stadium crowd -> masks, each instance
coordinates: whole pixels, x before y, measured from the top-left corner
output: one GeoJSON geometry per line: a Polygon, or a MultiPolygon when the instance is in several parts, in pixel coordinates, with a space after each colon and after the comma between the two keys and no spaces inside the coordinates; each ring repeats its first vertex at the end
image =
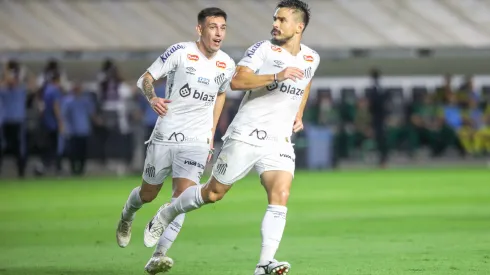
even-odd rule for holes
{"type": "MultiPolygon", "coordinates": [[[[127,168],[132,163],[135,151],[134,132],[145,128],[145,138],[149,137],[157,117],[135,85],[135,81],[124,81],[114,61],[104,60],[96,77],[96,86],[87,86],[66,74],[58,61],[50,59],[38,75],[31,74],[19,62],[12,60],[3,64],[0,86],[0,169],[5,155],[15,156],[20,177],[26,174],[28,157],[39,156],[40,161],[33,163],[33,172],[40,177],[48,172],[63,174],[62,159],[68,159],[70,174],[83,175],[88,158],[100,161],[101,165],[107,165],[109,159],[118,158],[127,168]]],[[[413,157],[420,148],[427,147],[434,158],[443,156],[449,147],[458,151],[461,157],[471,156],[480,157],[490,153],[490,91],[477,91],[473,86],[470,75],[461,87],[453,87],[450,74],[445,76],[445,85],[432,91],[424,87],[413,87],[413,98],[405,98],[400,87],[381,87],[378,82],[382,76],[374,69],[371,73],[372,85],[366,88],[362,96],[357,96],[353,89],[346,88],[342,90],[340,100],[334,100],[328,88],[318,90],[317,100],[310,100],[303,121],[307,124],[330,128],[334,134],[333,155],[337,160],[363,158],[366,152],[379,151],[379,164],[384,167],[391,152],[401,152],[413,157]]],[[[239,107],[240,99],[228,98],[216,131],[216,140],[220,139],[239,107]]],[[[159,83],[156,88],[157,95],[164,96],[166,83],[159,83]]]]}

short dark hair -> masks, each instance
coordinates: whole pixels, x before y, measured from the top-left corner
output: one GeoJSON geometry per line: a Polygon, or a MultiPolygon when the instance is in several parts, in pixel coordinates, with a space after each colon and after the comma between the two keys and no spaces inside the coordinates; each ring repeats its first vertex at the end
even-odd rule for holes
{"type": "Polygon", "coordinates": [[[226,20],[225,21],[227,20],[227,16],[226,12],[219,8],[215,7],[211,7],[201,10],[198,14],[198,23],[200,24],[204,23],[207,17],[222,17],[226,20]]]}
{"type": "Polygon", "coordinates": [[[310,9],[308,6],[308,4],[300,0],[282,0],[278,3],[277,8],[288,8],[296,10],[300,12],[302,16],[302,20],[305,25],[305,30],[308,25],[310,20],[310,9]]]}

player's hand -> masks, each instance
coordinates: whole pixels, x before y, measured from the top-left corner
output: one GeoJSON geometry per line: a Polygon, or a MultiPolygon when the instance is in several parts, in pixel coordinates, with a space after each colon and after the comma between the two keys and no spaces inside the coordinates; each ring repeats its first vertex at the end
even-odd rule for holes
{"type": "Polygon", "coordinates": [[[302,119],[297,117],[294,122],[293,128],[293,132],[296,133],[303,130],[304,128],[302,121],[302,119]]]}
{"type": "Polygon", "coordinates": [[[303,79],[304,75],[303,69],[302,71],[301,69],[294,67],[287,67],[282,71],[277,74],[277,79],[279,82],[289,79],[296,82],[298,80],[299,80],[303,79]]]}
{"type": "Polygon", "coordinates": [[[152,98],[150,102],[152,108],[159,116],[163,116],[167,113],[168,109],[167,103],[170,103],[171,101],[172,100],[156,97],[154,98],[152,98]]]}

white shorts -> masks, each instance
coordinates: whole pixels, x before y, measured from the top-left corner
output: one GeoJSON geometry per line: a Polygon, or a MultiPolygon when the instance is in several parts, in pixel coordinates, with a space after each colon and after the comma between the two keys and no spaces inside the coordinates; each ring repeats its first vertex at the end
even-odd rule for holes
{"type": "Polygon", "coordinates": [[[261,146],[256,146],[248,143],[233,139],[229,139],[225,141],[214,165],[212,173],[215,178],[222,184],[230,185],[246,176],[254,166],[260,176],[263,172],[277,170],[290,172],[294,178],[295,164],[295,154],[292,144],[286,143],[279,145],[273,145],[269,147],[261,146]]]}
{"type": "Polygon", "coordinates": [[[150,184],[161,184],[171,172],[173,178],[186,178],[198,184],[203,173],[209,153],[209,145],[172,145],[149,143],[147,149],[143,173],[142,178],[143,176],[144,181],[150,184]]]}

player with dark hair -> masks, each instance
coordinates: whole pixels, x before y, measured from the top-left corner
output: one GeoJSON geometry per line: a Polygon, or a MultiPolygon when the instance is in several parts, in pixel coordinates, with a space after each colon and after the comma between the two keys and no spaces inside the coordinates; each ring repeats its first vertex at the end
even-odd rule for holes
{"type": "Polygon", "coordinates": [[[207,184],[190,187],[176,200],[158,211],[144,231],[144,241],[147,246],[154,246],[163,231],[176,216],[196,209],[202,206],[222,199],[233,183],[243,178],[252,168],[256,169],[268,196],[268,206],[262,222],[262,247],[258,264],[255,270],[255,275],[276,274],[287,274],[290,269],[290,263],[276,261],[274,257],[278,248],[285,228],[288,198],[295,168],[295,155],[291,139],[292,134],[303,129],[302,117],[309,93],[312,79],[320,61],[319,55],[301,42],[302,35],[310,20],[310,12],[307,4],[298,0],[285,0],[278,4],[273,17],[272,39],[260,41],[249,48],[239,63],[231,82],[231,89],[246,91],[239,110],[223,138],[224,142],[222,149],[214,166],[211,179],[207,184]]]}
{"type": "MultiPolygon", "coordinates": [[[[151,202],[157,196],[165,179],[172,173],[172,183],[173,189],[172,200],[176,199],[186,189],[197,184],[212,153],[214,132],[225,101],[225,93],[235,69],[235,62],[220,49],[226,34],[226,12],[215,7],[202,10],[198,15],[198,24],[196,29],[200,39],[196,42],[183,42],[172,45],[154,62],[140,78],[137,83],[153,109],[159,116],[148,144],[143,174],[143,183],[131,192],[122,212],[116,234],[118,245],[125,248],[130,241],[132,222],[136,212],[145,203],[151,202]],[[165,98],[160,98],[155,95],[153,82],[163,77],[167,78],[165,98]]],[[[176,238],[183,224],[185,215],[176,215],[160,238],[160,242],[144,270],[151,274],[168,271],[173,265],[173,260],[165,255],[176,238]]]]}

